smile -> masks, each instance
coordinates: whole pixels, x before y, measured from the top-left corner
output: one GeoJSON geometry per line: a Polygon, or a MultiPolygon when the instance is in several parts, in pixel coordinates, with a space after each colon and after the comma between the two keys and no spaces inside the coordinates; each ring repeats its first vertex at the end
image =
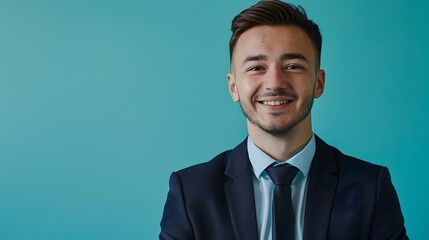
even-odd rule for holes
{"type": "Polygon", "coordinates": [[[286,104],[290,102],[290,100],[281,100],[279,101],[265,101],[261,102],[265,105],[274,106],[282,105],[286,104]]]}

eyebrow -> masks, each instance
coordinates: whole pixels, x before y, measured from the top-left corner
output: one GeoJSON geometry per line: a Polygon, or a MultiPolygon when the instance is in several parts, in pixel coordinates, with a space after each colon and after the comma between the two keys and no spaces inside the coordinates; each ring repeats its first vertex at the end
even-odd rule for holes
{"type": "Polygon", "coordinates": [[[285,60],[298,59],[303,60],[308,63],[309,63],[308,59],[303,55],[299,53],[286,53],[281,56],[281,60],[285,60]]]}
{"type": "Polygon", "coordinates": [[[268,59],[268,57],[267,56],[263,54],[258,54],[260,55],[249,56],[245,58],[242,64],[243,65],[247,63],[247,62],[256,61],[264,61],[268,59]]]}
{"type": "MultiPolygon", "coordinates": [[[[280,58],[282,61],[294,59],[298,59],[303,60],[308,63],[309,62],[307,58],[303,55],[299,53],[285,53],[287,54],[283,54],[280,58]]],[[[264,61],[268,59],[267,55],[262,54],[258,54],[260,55],[249,56],[245,58],[242,64],[243,65],[247,63],[247,62],[256,61],[264,61]]]]}

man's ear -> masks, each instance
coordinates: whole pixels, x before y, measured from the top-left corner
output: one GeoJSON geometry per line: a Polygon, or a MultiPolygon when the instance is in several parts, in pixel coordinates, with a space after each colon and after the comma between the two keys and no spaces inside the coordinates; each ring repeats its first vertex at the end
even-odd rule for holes
{"type": "Polygon", "coordinates": [[[325,71],[321,69],[319,70],[318,70],[316,78],[314,93],[314,98],[318,98],[323,94],[325,86],[325,71]]]}
{"type": "Polygon", "coordinates": [[[235,77],[233,73],[228,73],[227,76],[228,82],[228,86],[231,97],[235,102],[239,102],[239,96],[235,80],[235,77]]]}

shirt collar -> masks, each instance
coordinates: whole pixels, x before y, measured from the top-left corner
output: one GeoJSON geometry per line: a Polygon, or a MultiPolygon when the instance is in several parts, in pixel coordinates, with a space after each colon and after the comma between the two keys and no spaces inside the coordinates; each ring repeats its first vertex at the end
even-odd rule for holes
{"type": "Polygon", "coordinates": [[[256,146],[249,136],[247,140],[247,147],[250,161],[252,165],[253,171],[256,177],[259,179],[263,171],[269,166],[274,163],[278,165],[287,163],[292,165],[296,167],[303,173],[304,177],[306,177],[309,171],[313,157],[314,157],[316,147],[314,134],[313,133],[310,140],[304,148],[299,152],[288,160],[284,162],[280,163],[272,158],[256,146]]]}

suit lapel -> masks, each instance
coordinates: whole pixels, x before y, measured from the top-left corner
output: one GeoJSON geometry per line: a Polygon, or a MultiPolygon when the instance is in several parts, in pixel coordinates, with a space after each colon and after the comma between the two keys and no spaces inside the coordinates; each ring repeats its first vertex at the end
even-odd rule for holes
{"type": "Polygon", "coordinates": [[[327,238],[327,232],[329,224],[330,216],[337,184],[337,166],[335,162],[335,155],[330,146],[328,145],[316,136],[316,151],[312,162],[312,166],[310,172],[307,193],[304,228],[304,232],[303,236],[304,240],[319,240],[327,238]]]}
{"type": "Polygon", "coordinates": [[[253,174],[247,150],[247,139],[231,151],[226,168],[225,173],[227,179],[224,185],[226,197],[230,213],[236,239],[241,240],[258,240],[258,235],[254,195],[253,184],[252,180],[253,174]]]}

